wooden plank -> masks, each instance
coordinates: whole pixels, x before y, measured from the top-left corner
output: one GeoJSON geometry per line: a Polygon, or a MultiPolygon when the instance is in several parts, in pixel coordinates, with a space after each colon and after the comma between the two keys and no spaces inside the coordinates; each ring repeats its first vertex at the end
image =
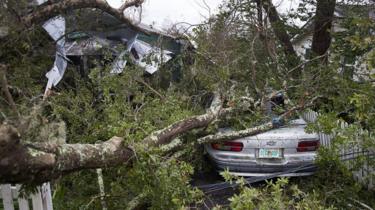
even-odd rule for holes
{"type": "Polygon", "coordinates": [[[53,206],[51,192],[50,183],[48,182],[49,183],[44,183],[42,186],[42,199],[44,210],[53,210],[53,206]]]}
{"type": "Polygon", "coordinates": [[[16,186],[12,186],[11,184],[11,188],[12,194],[13,199],[17,199],[18,195],[18,190],[17,192],[16,186]]]}
{"type": "Polygon", "coordinates": [[[375,189],[374,180],[374,176],[372,176],[375,172],[373,168],[370,168],[369,172],[370,174],[369,181],[367,186],[369,190],[371,190],[375,189]]]}
{"type": "Polygon", "coordinates": [[[9,184],[3,184],[5,185],[1,185],[1,194],[3,201],[4,210],[14,210],[13,198],[12,194],[11,185],[9,184]]]}
{"type": "Polygon", "coordinates": [[[108,209],[107,206],[105,199],[105,190],[103,178],[102,170],[103,169],[99,168],[97,170],[98,179],[98,183],[100,192],[101,200],[102,210],[106,210],[108,209]]]}
{"type": "Polygon", "coordinates": [[[20,210],[29,210],[29,204],[27,198],[23,198],[19,197],[19,191],[21,187],[21,185],[16,185],[17,195],[17,196],[19,207],[20,210]]]}
{"type": "Polygon", "coordinates": [[[41,193],[40,187],[38,187],[38,189],[36,193],[31,195],[32,203],[33,210],[43,210],[43,206],[42,202],[41,193]]]}

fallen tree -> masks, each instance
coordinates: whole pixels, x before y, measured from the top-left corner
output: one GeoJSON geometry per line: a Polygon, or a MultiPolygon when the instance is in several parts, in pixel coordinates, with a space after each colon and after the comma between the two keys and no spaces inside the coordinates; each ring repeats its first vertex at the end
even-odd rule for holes
{"type": "MultiPolygon", "coordinates": [[[[123,138],[118,137],[114,137],[107,141],[100,144],[60,144],[47,142],[44,140],[34,140],[35,143],[22,141],[22,136],[14,126],[4,123],[0,127],[0,182],[5,183],[20,183],[29,182],[40,183],[57,178],[65,174],[80,170],[87,169],[118,166],[123,165],[131,161],[134,156],[134,152],[132,148],[123,144],[123,138]]],[[[177,122],[164,129],[156,131],[144,139],[145,148],[167,144],[176,137],[192,129],[208,126],[214,120],[225,113],[221,108],[221,104],[220,95],[214,98],[211,108],[205,114],[191,117],[177,122]]]]}
{"type": "MultiPolygon", "coordinates": [[[[36,184],[51,180],[54,187],[54,206],[59,209],[100,208],[98,200],[107,201],[103,208],[114,209],[135,208],[178,209],[201,204],[203,195],[192,184],[191,180],[208,168],[203,156],[202,144],[230,140],[260,133],[278,127],[281,121],[287,122],[290,116],[314,104],[314,95],[324,95],[323,103],[337,107],[324,107],[330,116],[323,114],[322,122],[330,124],[336,113],[354,106],[361,111],[355,111],[356,123],[366,124],[372,129],[373,95],[369,86],[362,88],[348,80],[343,85],[334,65],[327,64],[313,80],[304,74],[311,69],[305,64],[317,61],[326,54],[298,64],[286,61],[294,54],[287,38],[288,29],[281,15],[276,19],[277,11],[270,1],[238,1],[247,6],[249,2],[256,3],[259,16],[253,21],[264,21],[262,33],[253,29],[253,23],[246,22],[253,18],[251,11],[246,15],[247,8],[237,10],[229,19],[226,12],[211,25],[201,30],[200,35],[208,37],[197,44],[201,56],[187,55],[197,59],[192,66],[184,66],[182,83],[173,83],[173,87],[167,90],[158,85],[158,77],[142,77],[139,69],[129,67],[121,76],[108,75],[107,69],[93,68],[88,78],[81,78],[69,69],[63,82],[55,89],[60,92],[44,101],[45,109],[37,116],[28,117],[39,123],[40,129],[34,129],[31,123],[24,122],[33,106],[40,103],[38,96],[42,90],[41,80],[52,59],[50,55],[41,58],[34,50],[45,50],[50,44],[52,51],[54,46],[42,30],[27,30],[46,20],[41,14],[52,16],[58,14],[57,7],[68,13],[80,4],[77,8],[94,8],[105,11],[107,7],[100,1],[51,1],[27,13],[23,13],[15,23],[29,22],[20,27],[10,28],[10,36],[4,37],[0,30],[0,39],[7,41],[0,54],[1,60],[8,69],[1,72],[1,92],[4,97],[0,99],[0,183],[29,183],[36,184]],[[284,113],[270,119],[263,106],[269,93],[281,89],[291,97],[290,101],[275,109],[277,113],[284,113]],[[48,135],[37,135],[39,131],[49,131],[59,127],[55,120],[66,124],[65,141],[51,141],[48,135]],[[275,47],[273,56],[268,56],[259,40],[263,33],[268,43],[275,47]],[[100,174],[105,190],[98,195],[97,178],[94,168],[104,168],[100,174]],[[303,70],[296,82],[289,80],[287,72],[303,70]],[[216,127],[232,127],[237,130],[229,133],[216,133],[216,127]],[[218,86],[222,92],[222,96],[217,95],[213,101],[209,99],[218,86]],[[246,18],[237,22],[238,11],[246,18]],[[31,36],[30,42],[24,42],[26,34],[31,36]],[[36,11],[43,12],[34,17],[29,16],[36,11]],[[287,35],[281,40],[278,34],[287,35]],[[270,28],[266,25],[276,20],[270,28]],[[38,41],[41,33],[45,39],[38,41]],[[211,101],[211,108],[204,109],[211,101]],[[272,30],[273,25],[282,27],[272,30]],[[30,35],[36,31],[37,37],[30,35]],[[268,21],[263,18],[275,18],[268,21]]],[[[341,192],[342,184],[323,177],[319,182],[314,182],[312,191],[321,187],[322,196],[315,200],[335,201],[335,196],[329,195],[327,200],[326,190],[330,183],[341,184],[329,191],[341,192]]],[[[254,195],[253,191],[246,191],[239,197],[233,197],[232,204],[238,201],[259,202],[259,199],[242,199],[242,195],[254,195]]],[[[280,206],[279,198],[275,202],[263,201],[273,208],[283,208],[296,203],[280,206]]],[[[323,168],[324,174],[335,174],[335,179],[340,176],[331,170],[332,161],[323,168]]],[[[358,195],[358,191],[344,190],[352,195],[358,195]]],[[[115,10],[117,14],[122,15],[121,10],[115,10]]],[[[344,200],[336,199],[339,204],[344,200]]]]}
{"type": "MultiPolygon", "coordinates": [[[[95,144],[65,144],[53,143],[43,140],[34,140],[34,142],[24,142],[20,133],[14,126],[4,123],[0,127],[0,182],[7,183],[28,183],[26,182],[40,183],[54,179],[66,174],[81,170],[88,169],[111,167],[130,164],[137,153],[143,151],[135,151],[135,147],[139,150],[150,150],[150,148],[168,145],[176,138],[194,129],[207,127],[218,119],[231,113],[234,108],[223,108],[223,104],[220,93],[215,95],[210,107],[205,114],[192,116],[174,123],[165,128],[153,132],[141,141],[140,146],[132,145],[125,145],[123,138],[114,136],[106,142],[95,144]]],[[[227,133],[210,135],[197,139],[197,143],[201,144],[226,141],[257,134],[270,130],[279,126],[271,121],[261,125],[243,130],[227,133]]],[[[292,107],[277,119],[281,121],[287,121],[290,116],[296,112],[312,105],[312,103],[292,107]]]]}
{"type": "MultiPolygon", "coordinates": [[[[104,143],[96,144],[64,144],[52,143],[38,140],[32,141],[25,141],[22,135],[24,127],[17,126],[18,121],[11,123],[3,123],[0,127],[0,182],[7,183],[42,182],[56,178],[65,174],[84,169],[108,167],[122,165],[132,161],[135,151],[133,145],[125,145],[123,139],[119,137],[114,137],[104,143]]],[[[49,1],[37,7],[29,13],[21,16],[18,21],[28,28],[40,23],[66,11],[74,9],[89,8],[97,8],[112,15],[135,29],[143,31],[127,17],[124,13],[128,8],[141,6],[144,0],[138,0],[126,1],[119,9],[115,9],[109,6],[105,0],[65,0],[61,1],[49,1]]],[[[226,115],[232,111],[232,107],[227,108],[223,108],[223,96],[216,94],[209,109],[204,114],[189,117],[176,122],[164,128],[153,132],[142,140],[143,148],[156,147],[169,144],[174,139],[194,129],[206,127],[213,123],[219,118],[226,115]]],[[[296,53],[291,45],[290,39],[284,27],[277,28],[281,21],[275,8],[270,1],[263,1],[263,6],[268,14],[276,35],[284,47],[284,52],[292,57],[296,57],[296,53]]],[[[275,126],[271,121],[262,125],[228,134],[216,134],[203,137],[198,140],[199,143],[204,143],[221,141],[225,141],[246,136],[252,135],[272,129],[275,126]]],[[[4,71],[3,72],[2,87],[4,94],[6,92],[7,100],[15,112],[17,108],[8,90],[8,86],[4,71]]],[[[290,109],[282,118],[286,118],[292,113],[306,107],[304,106],[299,106],[290,109]]],[[[145,33],[151,33],[146,30],[145,33]]]]}

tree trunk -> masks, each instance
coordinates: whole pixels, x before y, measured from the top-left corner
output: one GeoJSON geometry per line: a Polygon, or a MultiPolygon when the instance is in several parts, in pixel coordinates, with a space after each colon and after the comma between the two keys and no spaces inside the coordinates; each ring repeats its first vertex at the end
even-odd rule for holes
{"type": "Polygon", "coordinates": [[[316,12],[314,22],[314,31],[312,45],[312,49],[314,56],[320,56],[325,54],[329,48],[331,43],[331,34],[332,22],[334,18],[334,13],[336,2],[336,0],[318,0],[317,5],[316,12]]]}

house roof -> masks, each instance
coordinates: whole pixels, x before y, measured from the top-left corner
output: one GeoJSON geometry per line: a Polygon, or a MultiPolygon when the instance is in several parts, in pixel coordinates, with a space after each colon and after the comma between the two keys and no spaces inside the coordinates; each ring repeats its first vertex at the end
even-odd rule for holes
{"type": "Polygon", "coordinates": [[[137,39],[154,46],[159,46],[174,53],[179,53],[181,49],[181,42],[175,37],[145,24],[139,24],[137,25],[149,33],[145,33],[142,31],[136,31],[109,14],[96,9],[81,9],[83,10],[73,11],[66,16],[67,24],[67,37],[69,41],[88,38],[93,36],[115,42],[123,42],[124,40],[128,40],[138,34],[137,39]]]}

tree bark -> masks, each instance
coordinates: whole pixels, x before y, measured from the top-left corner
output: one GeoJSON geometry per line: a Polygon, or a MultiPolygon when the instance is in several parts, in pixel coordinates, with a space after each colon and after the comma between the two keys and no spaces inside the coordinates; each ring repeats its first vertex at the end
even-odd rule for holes
{"type": "Polygon", "coordinates": [[[7,69],[6,65],[2,64],[0,64],[0,79],[1,89],[2,89],[4,94],[6,97],[6,101],[7,101],[9,105],[16,114],[19,115],[18,112],[17,107],[9,90],[8,86],[8,82],[6,76],[7,69]]]}
{"type": "Polygon", "coordinates": [[[226,133],[220,133],[206,136],[199,139],[198,138],[198,143],[202,144],[209,143],[227,141],[245,137],[254,135],[273,129],[274,127],[272,122],[267,122],[267,123],[254,127],[239,131],[235,131],[226,133]]]}
{"type": "MultiPolygon", "coordinates": [[[[286,25],[284,23],[281,19],[274,5],[273,5],[271,0],[254,0],[259,4],[257,5],[262,5],[268,17],[268,19],[271,24],[274,33],[277,39],[282,46],[284,52],[286,64],[288,68],[292,68],[298,65],[300,61],[300,59],[294,48],[289,35],[286,29],[286,25]]],[[[297,70],[292,72],[288,77],[292,79],[299,79],[302,71],[302,68],[298,68],[297,70]]],[[[269,46],[264,46],[268,49],[269,46]]]]}
{"type": "Polygon", "coordinates": [[[221,96],[217,93],[215,93],[214,98],[212,102],[209,110],[204,114],[190,117],[177,122],[163,129],[153,132],[152,134],[145,138],[143,142],[149,146],[158,146],[170,143],[171,141],[179,135],[193,129],[197,128],[206,127],[217,118],[230,112],[230,109],[222,109],[222,103],[221,96]]]}
{"type": "Polygon", "coordinates": [[[51,4],[47,3],[43,4],[39,6],[33,11],[29,14],[24,16],[22,19],[22,23],[29,27],[35,24],[38,24],[51,18],[61,14],[69,10],[73,9],[92,8],[96,8],[108,13],[112,15],[121,21],[128,25],[135,30],[141,31],[147,34],[151,34],[156,33],[142,28],[135,24],[128,18],[124,14],[125,10],[131,7],[137,7],[141,5],[145,0],[133,0],[125,2],[119,9],[114,8],[109,5],[106,0],[63,0],[51,4]]]}
{"type": "Polygon", "coordinates": [[[297,54],[291,42],[291,38],[287,32],[286,27],[284,23],[280,18],[278,13],[275,7],[272,3],[271,0],[256,0],[258,4],[261,4],[266,12],[269,20],[274,31],[275,35],[282,45],[284,50],[285,55],[289,57],[289,56],[294,58],[293,59],[297,58],[297,54]]]}
{"type": "Polygon", "coordinates": [[[312,45],[312,50],[315,56],[320,56],[325,54],[329,48],[331,43],[331,34],[332,22],[334,17],[334,13],[336,2],[336,0],[318,0],[314,22],[314,31],[312,45]]]}
{"type": "Polygon", "coordinates": [[[257,20],[260,28],[263,28],[263,10],[262,1],[260,0],[256,0],[257,8],[257,20]]]}
{"type": "MultiPolygon", "coordinates": [[[[199,139],[198,138],[198,143],[202,144],[215,142],[219,142],[232,140],[249,136],[257,135],[257,134],[268,131],[276,127],[272,121],[271,121],[266,123],[265,123],[258,126],[252,127],[244,130],[228,132],[226,133],[220,133],[206,136],[199,139]]],[[[312,105],[308,105],[302,104],[298,106],[296,106],[287,111],[279,117],[280,122],[281,121],[287,121],[290,116],[295,112],[304,108],[312,105]]]]}
{"type": "Polygon", "coordinates": [[[42,183],[49,180],[55,179],[61,176],[78,170],[100,168],[120,165],[125,164],[130,161],[134,155],[133,150],[123,145],[123,139],[119,137],[114,137],[104,143],[98,144],[55,144],[43,143],[23,144],[20,139],[19,135],[14,127],[5,124],[0,126],[0,183],[42,183]]]}

